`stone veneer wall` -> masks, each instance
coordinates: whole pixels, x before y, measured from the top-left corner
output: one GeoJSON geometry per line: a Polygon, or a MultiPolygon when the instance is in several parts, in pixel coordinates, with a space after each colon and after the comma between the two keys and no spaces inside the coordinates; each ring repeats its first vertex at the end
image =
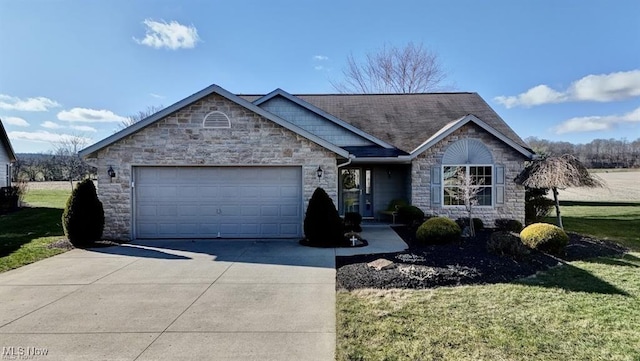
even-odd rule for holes
{"type": "Polygon", "coordinates": [[[476,207],[473,211],[473,217],[482,219],[486,226],[493,227],[495,219],[501,218],[516,219],[524,223],[525,217],[525,188],[516,184],[513,180],[523,169],[526,157],[516,151],[485,130],[472,123],[468,123],[417,157],[414,161],[412,167],[412,204],[419,207],[426,213],[455,219],[469,216],[464,207],[446,207],[431,204],[431,167],[435,165],[442,165],[442,158],[449,145],[460,139],[471,138],[480,140],[491,150],[495,165],[503,165],[505,169],[505,200],[504,204],[487,207],[476,207]]]}
{"type": "Polygon", "coordinates": [[[132,238],[132,191],[131,186],[132,168],[138,166],[302,166],[304,211],[315,188],[320,184],[337,204],[337,173],[336,154],[261,116],[218,95],[214,94],[170,115],[98,152],[96,158],[89,161],[98,168],[98,195],[105,208],[104,238],[126,240],[132,238]],[[222,111],[231,119],[231,129],[202,128],[204,116],[214,110],[222,111]],[[107,174],[108,167],[112,165],[118,176],[110,180],[107,174]],[[316,172],[319,165],[324,171],[322,179],[318,180],[316,172]]]}

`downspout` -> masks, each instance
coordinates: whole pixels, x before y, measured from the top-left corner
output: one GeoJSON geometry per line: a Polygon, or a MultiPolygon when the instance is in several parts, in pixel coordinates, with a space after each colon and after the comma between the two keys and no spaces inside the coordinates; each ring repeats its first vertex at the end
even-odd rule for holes
{"type": "Polygon", "coordinates": [[[348,159],[345,163],[339,164],[337,166],[338,170],[339,169],[352,163],[353,159],[355,159],[355,156],[353,154],[349,154],[348,159]]]}

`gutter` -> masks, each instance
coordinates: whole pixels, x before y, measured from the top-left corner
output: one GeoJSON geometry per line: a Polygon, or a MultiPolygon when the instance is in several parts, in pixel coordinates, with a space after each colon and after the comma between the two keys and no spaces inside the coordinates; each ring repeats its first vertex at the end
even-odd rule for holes
{"type": "Polygon", "coordinates": [[[348,159],[345,163],[339,164],[337,166],[338,170],[339,169],[352,163],[353,159],[355,159],[355,156],[351,154],[348,155],[348,159]]]}
{"type": "MultiPolygon", "coordinates": [[[[355,158],[354,156],[353,163],[356,164],[411,164],[411,158],[408,154],[404,156],[399,156],[394,158],[388,157],[369,157],[355,158]]],[[[338,166],[341,167],[341,165],[338,166]]],[[[352,162],[347,162],[350,163],[352,162]]]]}

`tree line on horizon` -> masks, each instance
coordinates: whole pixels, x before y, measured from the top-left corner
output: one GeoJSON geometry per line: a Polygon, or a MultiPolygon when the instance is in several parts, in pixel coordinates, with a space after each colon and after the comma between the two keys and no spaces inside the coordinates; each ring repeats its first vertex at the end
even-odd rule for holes
{"type": "Polygon", "coordinates": [[[606,169],[617,168],[640,168],[640,138],[633,141],[629,141],[625,138],[619,139],[596,139],[584,144],[576,144],[564,141],[552,141],[535,137],[529,137],[524,140],[536,153],[542,156],[560,156],[566,154],[574,155],[585,167],[593,169],[600,168],[606,169]]]}

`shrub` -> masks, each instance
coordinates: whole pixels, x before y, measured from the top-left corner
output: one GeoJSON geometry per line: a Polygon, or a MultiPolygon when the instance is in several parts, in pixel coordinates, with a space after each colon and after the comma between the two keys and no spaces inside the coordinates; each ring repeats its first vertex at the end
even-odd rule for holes
{"type": "Polygon", "coordinates": [[[526,223],[540,222],[544,217],[548,216],[554,206],[554,201],[546,197],[548,189],[541,189],[527,188],[525,194],[525,219],[526,223]]]}
{"type": "MultiPolygon", "coordinates": [[[[474,229],[476,231],[480,230],[484,228],[484,224],[482,220],[479,218],[472,218],[474,229]]],[[[469,225],[469,218],[467,217],[461,217],[463,218],[458,218],[455,222],[459,225],[461,229],[463,229],[469,225]]]]}
{"type": "Polygon", "coordinates": [[[339,244],[343,241],[343,224],[341,219],[332,200],[322,188],[318,187],[314,192],[309,202],[304,222],[304,232],[308,244],[312,246],[335,246],[339,244]]]}
{"type": "Polygon", "coordinates": [[[63,229],[66,236],[73,245],[77,247],[85,247],[101,239],[104,227],[104,212],[102,204],[98,198],[94,184],[90,179],[87,179],[77,184],[68,200],[62,216],[63,229]]]}
{"type": "Polygon", "coordinates": [[[433,244],[453,242],[459,240],[462,232],[460,227],[453,221],[444,217],[435,217],[429,219],[420,226],[416,233],[416,239],[418,244],[433,244]]]}
{"type": "Polygon", "coordinates": [[[519,233],[522,231],[523,227],[522,223],[520,221],[513,219],[496,219],[495,222],[496,229],[499,231],[514,232],[519,233]]]}
{"type": "Polygon", "coordinates": [[[399,220],[404,223],[410,225],[416,224],[416,225],[420,224],[424,221],[425,215],[423,211],[419,208],[415,206],[411,205],[406,205],[398,208],[397,213],[399,220]]]}
{"type": "Polygon", "coordinates": [[[361,221],[362,223],[362,217],[359,213],[355,212],[347,212],[345,213],[344,222],[344,231],[347,232],[362,232],[361,221]]]}
{"type": "Polygon", "coordinates": [[[409,205],[407,201],[399,198],[400,199],[392,199],[387,208],[387,211],[391,211],[392,212],[396,211],[401,207],[409,205]]]}
{"type": "Polygon", "coordinates": [[[491,252],[503,256],[511,256],[515,258],[520,258],[529,254],[529,250],[522,242],[519,235],[517,233],[506,231],[499,231],[491,234],[489,241],[487,243],[487,249],[491,252]]]}
{"type": "Polygon", "coordinates": [[[18,205],[20,197],[20,189],[17,187],[2,187],[0,190],[0,214],[2,213],[14,211],[18,208],[18,205]]]}
{"type": "Polygon", "coordinates": [[[569,240],[568,235],[560,228],[554,225],[545,223],[534,223],[523,229],[520,235],[522,242],[529,247],[553,254],[560,254],[567,244],[569,240]]]}

